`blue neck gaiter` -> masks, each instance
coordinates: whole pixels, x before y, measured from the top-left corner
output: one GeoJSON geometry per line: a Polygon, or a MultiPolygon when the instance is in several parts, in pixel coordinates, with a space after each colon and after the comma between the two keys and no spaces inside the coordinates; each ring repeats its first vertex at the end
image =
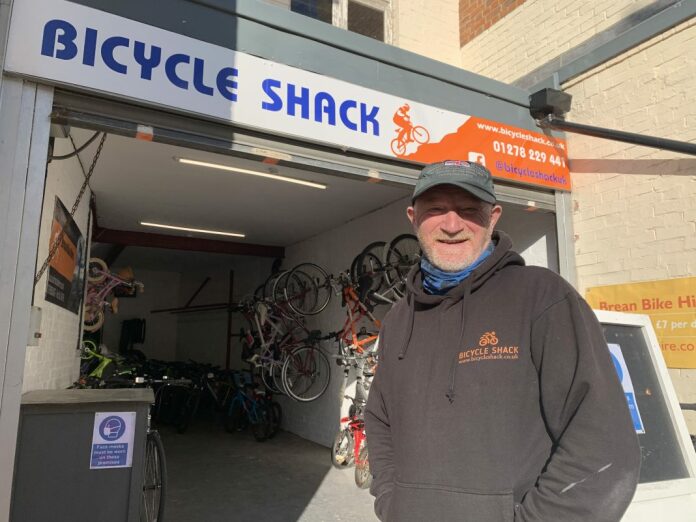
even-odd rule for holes
{"type": "Polygon", "coordinates": [[[450,289],[456,286],[467,277],[490,256],[494,249],[493,241],[488,246],[477,259],[469,266],[460,271],[454,272],[449,272],[441,270],[430,263],[424,255],[421,259],[420,264],[423,280],[423,287],[426,293],[433,295],[443,295],[450,289]]]}

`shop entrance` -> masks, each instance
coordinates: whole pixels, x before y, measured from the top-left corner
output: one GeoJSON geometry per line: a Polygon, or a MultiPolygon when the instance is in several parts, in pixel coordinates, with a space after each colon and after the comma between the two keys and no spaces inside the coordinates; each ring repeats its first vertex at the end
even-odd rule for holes
{"type": "MultiPolygon", "coordinates": [[[[342,520],[371,519],[370,495],[354,486],[352,471],[332,469],[330,449],[343,417],[350,414],[351,399],[369,391],[369,370],[341,364],[336,341],[327,337],[345,324],[346,311],[341,302],[350,279],[363,300],[369,287],[384,299],[368,299],[369,316],[355,326],[370,335],[399,292],[389,293],[389,279],[379,271],[393,240],[411,231],[405,214],[418,168],[394,164],[380,170],[374,160],[304,147],[279,140],[276,150],[228,140],[226,154],[219,136],[191,133],[180,128],[137,125],[124,112],[107,116],[74,112],[67,119],[62,105],[56,109],[52,159],[48,166],[37,266],[47,257],[55,217],[70,211],[102,141],[102,131],[106,136],[84,199],[73,217],[89,258],[102,258],[101,275],[142,283],[145,292],[123,285],[103,294],[103,324],[85,333],[86,300],[75,312],[60,305],[50,267],[35,288],[34,305],[43,308],[43,346],[30,347],[26,362],[24,388],[65,387],[81,378],[84,385],[107,385],[109,374],[116,373],[124,385],[141,376],[159,390],[156,413],[169,462],[168,520],[211,520],[243,514],[265,520],[321,520],[338,505],[346,506],[342,520]],[[304,276],[315,284],[311,290],[331,298],[320,313],[307,303],[291,307],[278,342],[298,325],[322,355],[311,363],[325,369],[326,383],[288,391],[297,376],[279,375],[265,383],[262,373],[264,319],[300,285],[304,276]],[[254,382],[282,410],[273,428],[260,435],[248,410],[245,421],[229,421],[229,403],[216,404],[215,391],[251,390],[254,382]],[[85,346],[112,360],[109,371],[92,376],[85,346]],[[312,263],[282,277],[272,277],[305,263],[312,263]],[[73,155],[98,132],[93,142],[73,155]],[[116,292],[119,305],[110,305],[116,292]],[[310,272],[315,264],[324,272],[310,272]]],[[[528,262],[559,270],[553,196],[502,185],[498,188],[504,211],[500,224],[528,262]]],[[[87,279],[98,280],[101,273],[86,270],[87,279]]],[[[195,122],[179,119],[183,128],[190,129],[195,122]]]]}

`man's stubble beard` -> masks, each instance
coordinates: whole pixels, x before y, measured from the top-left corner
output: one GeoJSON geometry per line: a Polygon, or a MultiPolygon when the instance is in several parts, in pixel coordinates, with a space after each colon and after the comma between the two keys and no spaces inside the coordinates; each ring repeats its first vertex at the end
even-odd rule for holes
{"type": "MultiPolygon", "coordinates": [[[[465,269],[474,263],[480,256],[486,248],[491,240],[492,234],[492,230],[487,231],[486,241],[484,242],[480,251],[467,253],[464,258],[459,260],[445,259],[435,253],[435,248],[425,242],[420,230],[416,230],[416,235],[424,255],[433,266],[446,272],[459,272],[465,269]]],[[[449,239],[462,239],[473,240],[469,235],[468,237],[448,238],[449,239]]],[[[436,238],[433,242],[437,242],[436,238]]]]}

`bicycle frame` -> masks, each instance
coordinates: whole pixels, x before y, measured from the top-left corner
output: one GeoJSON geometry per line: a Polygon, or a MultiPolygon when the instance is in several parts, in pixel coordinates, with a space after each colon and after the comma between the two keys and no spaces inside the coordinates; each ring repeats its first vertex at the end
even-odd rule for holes
{"type": "Polygon", "coordinates": [[[365,351],[365,346],[370,344],[377,340],[378,335],[370,335],[361,339],[357,338],[359,333],[356,328],[357,324],[364,318],[368,318],[377,329],[381,328],[381,323],[359,299],[354,289],[351,285],[344,285],[342,290],[343,294],[343,299],[347,312],[347,317],[341,330],[338,336],[351,350],[361,354],[365,351]]]}

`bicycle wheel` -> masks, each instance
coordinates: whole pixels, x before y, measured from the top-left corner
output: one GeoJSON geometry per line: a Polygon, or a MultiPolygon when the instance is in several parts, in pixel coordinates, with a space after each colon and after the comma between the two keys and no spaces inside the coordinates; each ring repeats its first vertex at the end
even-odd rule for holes
{"type": "Polygon", "coordinates": [[[330,300],[332,292],[329,276],[323,268],[313,263],[303,263],[293,268],[287,278],[285,289],[285,299],[290,308],[299,315],[316,315],[325,309],[330,300]]]}
{"type": "Polygon", "coordinates": [[[282,389],[278,387],[273,375],[273,368],[278,365],[269,362],[270,366],[265,364],[261,367],[260,372],[262,381],[267,390],[271,391],[273,393],[283,393],[282,389]]]}
{"type": "Polygon", "coordinates": [[[103,309],[98,306],[87,304],[85,308],[83,316],[83,330],[87,332],[96,332],[102,327],[105,319],[105,315],[103,309]]]}
{"type": "Polygon", "coordinates": [[[292,398],[301,402],[310,402],[321,396],[328,387],[330,378],[330,368],[327,356],[317,347],[308,345],[293,350],[285,360],[282,370],[282,379],[287,394],[292,398]]]}
{"type": "Polygon", "coordinates": [[[339,469],[344,469],[352,465],[354,458],[354,441],[350,429],[346,428],[339,431],[336,435],[332,446],[331,457],[331,461],[333,466],[339,469]]]}
{"type": "Polygon", "coordinates": [[[357,486],[362,489],[366,489],[369,488],[372,482],[372,476],[370,471],[368,449],[367,443],[364,443],[359,452],[358,459],[355,464],[355,481],[357,486]]]}
{"type": "Polygon", "coordinates": [[[101,259],[96,257],[93,257],[89,259],[87,274],[88,281],[91,283],[99,283],[105,280],[109,271],[106,262],[101,259]]]}
{"type": "Polygon", "coordinates": [[[265,441],[269,437],[271,429],[271,413],[268,405],[265,400],[257,400],[251,414],[252,418],[250,421],[252,433],[256,441],[261,442],[265,441]]]}
{"type": "Polygon", "coordinates": [[[263,298],[271,300],[273,297],[273,289],[274,285],[278,278],[287,271],[282,271],[270,275],[266,280],[263,285],[262,296],[263,298]]]}
{"type": "Polygon", "coordinates": [[[157,431],[152,431],[147,434],[145,453],[143,485],[143,490],[140,517],[141,522],[153,522],[162,521],[164,516],[167,487],[167,469],[164,448],[159,435],[157,431]]]}
{"type": "Polygon", "coordinates": [[[373,291],[378,291],[382,284],[382,276],[383,266],[382,259],[384,250],[386,243],[382,241],[377,241],[369,244],[351,263],[350,273],[353,283],[359,286],[366,285],[373,291]]]}
{"type": "Polygon", "coordinates": [[[428,143],[430,139],[429,131],[425,127],[421,126],[415,126],[412,130],[412,137],[415,142],[421,144],[428,143]]]}
{"type": "Polygon", "coordinates": [[[290,271],[288,270],[284,270],[274,279],[271,292],[271,299],[277,304],[282,304],[285,300],[285,287],[290,271]]]}
{"type": "Polygon", "coordinates": [[[401,298],[404,294],[406,277],[413,266],[420,262],[421,254],[421,250],[416,236],[409,234],[401,234],[393,239],[385,250],[383,259],[384,273],[384,277],[388,287],[393,288],[394,292],[401,298]]]}
{"type": "Polygon", "coordinates": [[[406,150],[406,146],[405,142],[398,139],[399,138],[395,138],[390,142],[391,151],[397,156],[403,156],[406,150]]]}

